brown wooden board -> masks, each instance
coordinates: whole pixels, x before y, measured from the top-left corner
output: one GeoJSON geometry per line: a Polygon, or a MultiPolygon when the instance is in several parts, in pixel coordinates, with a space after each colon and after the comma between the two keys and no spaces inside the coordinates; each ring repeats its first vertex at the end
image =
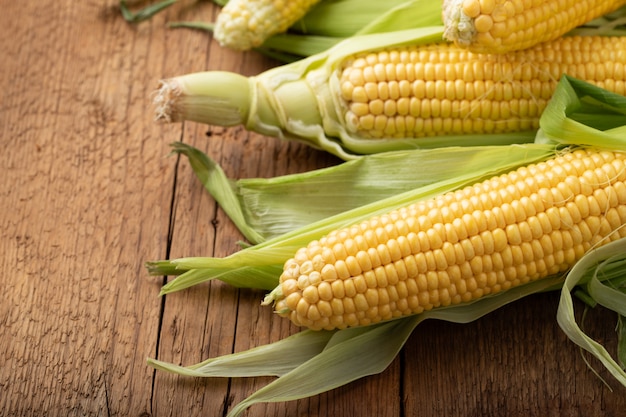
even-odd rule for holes
{"type": "MultiPolygon", "coordinates": [[[[154,123],[150,96],[160,78],[207,69],[231,70],[251,76],[277,63],[254,53],[238,53],[220,48],[205,32],[167,29],[167,21],[214,19],[217,8],[208,1],[181,1],[150,21],[131,26],[120,17],[117,0],[89,1],[0,1],[0,158],[1,164],[0,202],[0,416],[223,416],[237,403],[272,379],[191,379],[155,371],[146,365],[147,356],[186,365],[212,357],[272,342],[298,330],[260,305],[263,291],[239,290],[217,281],[158,298],[159,287],[170,278],[149,276],[144,267],[145,261],[180,256],[225,256],[239,249],[240,234],[198,181],[184,158],[168,157],[170,142],[181,140],[199,148],[220,163],[231,178],[269,177],[337,164],[336,158],[300,145],[245,132],[242,128],[212,128],[195,124],[162,125],[154,123]]],[[[250,407],[245,416],[589,416],[621,416],[626,408],[626,390],[566,338],[554,320],[559,294],[542,294],[525,299],[465,326],[433,321],[420,324],[399,356],[385,372],[309,399],[250,407]],[[612,392],[584,363],[585,356],[613,388],[612,392]]],[[[594,311],[591,333],[615,349],[614,316],[594,311]]]]}

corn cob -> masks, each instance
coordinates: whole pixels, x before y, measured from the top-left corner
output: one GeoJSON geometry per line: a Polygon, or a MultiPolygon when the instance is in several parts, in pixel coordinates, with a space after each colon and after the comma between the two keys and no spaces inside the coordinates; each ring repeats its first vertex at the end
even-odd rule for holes
{"type": "Polygon", "coordinates": [[[230,0],[222,9],[218,15],[214,31],[215,38],[221,45],[238,50],[247,50],[259,46],[268,38],[273,35],[284,32],[304,15],[314,5],[320,0],[230,0]]]}
{"type": "Polygon", "coordinates": [[[626,153],[580,149],[564,153],[544,162],[530,165],[460,190],[418,203],[331,233],[301,249],[285,265],[278,287],[266,297],[264,304],[275,303],[276,313],[292,320],[295,324],[317,330],[366,325],[443,307],[465,303],[568,270],[589,250],[626,235],[626,153]]]}
{"type": "Polygon", "coordinates": [[[626,45],[626,38],[588,37],[566,37],[529,50],[500,56],[475,54],[461,51],[454,46],[441,44],[358,55],[343,68],[339,78],[342,102],[345,109],[343,117],[349,131],[366,138],[442,135],[456,133],[500,133],[537,129],[540,115],[547,104],[561,75],[565,73],[576,78],[580,78],[624,95],[624,80],[613,83],[615,75],[624,73],[624,60],[619,56],[626,45]]]}
{"type": "Polygon", "coordinates": [[[347,159],[356,155],[399,149],[469,144],[478,145],[492,143],[495,133],[500,144],[523,140],[532,142],[541,115],[563,73],[620,94],[625,95],[626,37],[573,36],[560,38],[523,51],[502,55],[475,54],[450,44],[440,42],[441,28],[423,28],[412,31],[380,34],[351,39],[324,53],[247,78],[236,74],[220,72],[195,73],[163,81],[156,97],[158,119],[169,121],[187,120],[225,126],[244,124],[247,129],[271,136],[301,140],[347,159]]]}
{"type": "Polygon", "coordinates": [[[502,53],[529,48],[539,43],[553,40],[578,26],[617,9],[626,3],[624,0],[599,0],[582,2],[553,0],[540,1],[502,0],[443,0],[442,13],[445,28],[444,38],[463,47],[467,47],[474,52],[487,53],[502,53]]]}

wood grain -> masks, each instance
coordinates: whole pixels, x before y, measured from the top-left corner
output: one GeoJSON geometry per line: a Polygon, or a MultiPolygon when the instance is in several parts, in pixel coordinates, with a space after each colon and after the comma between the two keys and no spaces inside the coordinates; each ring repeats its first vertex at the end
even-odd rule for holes
{"type": "MultiPolygon", "coordinates": [[[[120,17],[117,0],[89,1],[46,0],[17,2],[0,0],[0,127],[2,178],[0,185],[0,284],[0,414],[8,416],[223,416],[232,406],[271,380],[267,378],[233,379],[190,379],[151,370],[144,361],[148,356],[184,365],[275,341],[298,330],[260,306],[262,291],[239,290],[215,281],[160,298],[157,291],[167,278],[148,276],[143,262],[170,256],[225,256],[237,250],[241,235],[199,183],[184,158],[168,157],[170,142],[181,140],[199,147],[222,165],[229,177],[269,177],[337,164],[337,159],[304,146],[248,133],[240,128],[211,128],[194,124],[160,125],[153,122],[150,95],[160,78],[207,69],[222,69],[252,75],[276,64],[254,53],[238,53],[222,49],[205,33],[166,28],[167,21],[215,18],[216,9],[209,1],[184,0],[148,22],[130,26],[120,17]]],[[[309,399],[250,407],[245,416],[376,416],[393,417],[433,415],[462,416],[621,416],[626,408],[626,389],[618,385],[596,362],[591,361],[613,389],[612,393],[586,366],[577,347],[568,341],[555,322],[557,294],[540,294],[513,304],[467,326],[430,321],[417,328],[402,353],[385,372],[309,399]]],[[[614,318],[602,311],[594,312],[592,333],[614,349],[614,318]]]]}

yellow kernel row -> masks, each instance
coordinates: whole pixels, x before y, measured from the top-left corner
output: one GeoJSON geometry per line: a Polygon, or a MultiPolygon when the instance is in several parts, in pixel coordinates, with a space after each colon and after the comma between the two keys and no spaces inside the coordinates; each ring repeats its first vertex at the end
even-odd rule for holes
{"type": "Polygon", "coordinates": [[[540,1],[506,0],[444,0],[443,15],[446,38],[474,51],[486,53],[504,53],[528,48],[540,43],[552,40],[579,26],[618,8],[626,2],[622,0],[592,0],[583,2],[559,0],[540,1]]]}
{"type": "Polygon", "coordinates": [[[582,79],[622,95],[626,94],[626,55],[621,52],[626,49],[626,37],[567,37],[523,51],[502,55],[481,55],[461,50],[453,45],[441,44],[401,47],[391,51],[370,52],[350,58],[338,71],[338,95],[343,113],[343,121],[348,132],[362,138],[408,138],[453,134],[501,133],[534,130],[562,74],[582,79]]]}
{"type": "Polygon", "coordinates": [[[433,99],[453,101],[493,100],[499,101],[504,100],[524,100],[549,99],[556,84],[556,80],[508,80],[504,82],[495,82],[491,80],[467,82],[461,79],[443,80],[444,79],[426,80],[421,79],[412,81],[366,82],[363,86],[357,85],[349,81],[344,81],[342,85],[342,98],[348,102],[357,103],[369,103],[374,100],[391,101],[421,99],[433,99]]]}
{"type": "Polygon", "coordinates": [[[280,279],[281,296],[275,304],[276,311],[299,325],[317,329],[329,329],[370,324],[409,314],[415,314],[435,308],[469,301],[567,270],[591,248],[626,236],[626,157],[623,153],[577,150],[447,194],[406,207],[330,233],[296,252],[293,259],[287,261],[280,279]]]}

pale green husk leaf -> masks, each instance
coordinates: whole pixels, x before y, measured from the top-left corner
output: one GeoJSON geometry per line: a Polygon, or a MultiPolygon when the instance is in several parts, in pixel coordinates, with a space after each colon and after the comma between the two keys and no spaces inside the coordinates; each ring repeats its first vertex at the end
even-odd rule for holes
{"type": "Polygon", "coordinates": [[[242,377],[265,376],[281,376],[291,371],[306,361],[317,355],[324,349],[335,332],[305,330],[270,344],[260,346],[244,351],[209,359],[197,364],[185,367],[153,359],[148,359],[148,364],[157,369],[192,377],[242,377]]]}
{"type": "Polygon", "coordinates": [[[148,359],[148,364],[158,369],[190,377],[232,377],[279,376],[279,378],[259,390],[233,408],[227,416],[232,417],[238,416],[253,403],[288,401],[311,396],[339,387],[359,378],[382,372],[394,359],[415,327],[425,319],[436,319],[460,323],[465,323],[475,320],[492,311],[528,295],[560,287],[564,277],[553,277],[516,288],[496,296],[486,297],[469,304],[436,310],[425,313],[371,326],[354,328],[332,332],[324,331],[316,332],[307,330],[270,344],[245,351],[210,359],[194,365],[184,367],[152,359],[148,359]]]}
{"type": "MultiPolygon", "coordinates": [[[[274,35],[267,39],[257,51],[283,62],[292,62],[326,50],[343,40],[354,35],[395,31],[427,26],[441,25],[441,4],[435,1],[423,0],[389,0],[385,1],[349,0],[323,1],[312,8],[302,19],[297,22],[285,33],[274,35]]],[[[214,26],[213,22],[198,21],[170,23],[170,27],[185,27],[213,32],[214,26]]]]}
{"type": "Polygon", "coordinates": [[[626,135],[626,97],[597,87],[585,82],[565,75],[559,82],[557,93],[551,99],[540,120],[540,129],[535,143],[550,143],[570,145],[589,145],[611,149],[625,149],[626,135]]]}
{"type": "MultiPolygon", "coordinates": [[[[578,325],[575,318],[573,301],[571,293],[577,285],[583,284],[588,281],[591,287],[590,296],[597,302],[623,316],[626,309],[626,293],[612,288],[607,284],[600,282],[608,276],[616,276],[623,279],[626,275],[626,239],[622,239],[591,251],[582,258],[571,270],[563,286],[557,314],[557,321],[562,329],[573,342],[593,354],[622,385],[626,386],[626,373],[623,367],[618,364],[603,346],[585,334],[578,325]]],[[[623,351],[618,355],[623,357],[623,351]]]]}
{"type": "Polygon", "coordinates": [[[441,3],[427,0],[387,0],[383,2],[368,0],[323,0],[314,7],[299,21],[290,28],[289,32],[296,34],[325,36],[330,38],[343,39],[359,34],[387,32],[441,24],[441,3]]]}
{"type": "Polygon", "coordinates": [[[515,167],[520,164],[529,163],[548,156],[553,150],[553,146],[515,145],[504,148],[497,146],[471,147],[454,147],[381,153],[350,161],[331,167],[302,173],[271,178],[257,178],[234,180],[228,179],[217,163],[196,148],[178,141],[172,145],[174,152],[185,155],[194,171],[207,190],[250,242],[255,244],[281,235],[334,215],[431,184],[463,177],[471,173],[468,181],[515,167]]]}

